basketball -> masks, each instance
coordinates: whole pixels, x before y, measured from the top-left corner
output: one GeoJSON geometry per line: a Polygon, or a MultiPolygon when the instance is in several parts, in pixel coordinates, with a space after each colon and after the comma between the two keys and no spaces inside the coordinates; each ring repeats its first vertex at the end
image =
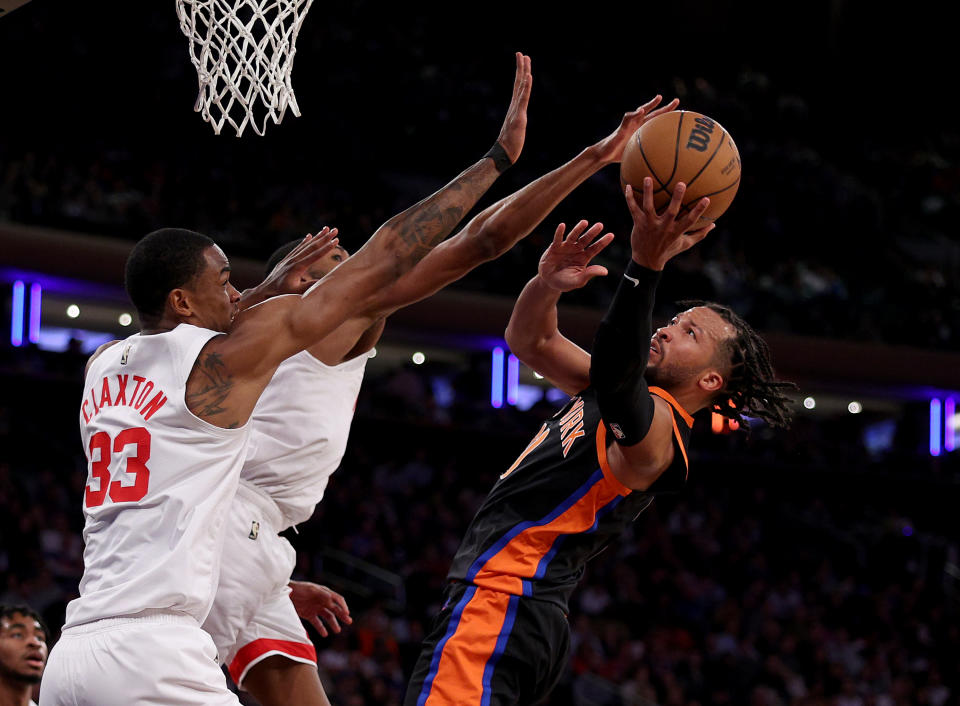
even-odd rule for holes
{"type": "Polygon", "coordinates": [[[653,180],[655,206],[658,211],[665,207],[672,197],[674,185],[683,181],[687,187],[681,211],[682,215],[704,197],[710,197],[710,205],[693,229],[698,229],[713,222],[728,209],[738,190],[741,172],[741,162],[738,150],[731,136],[719,123],[704,115],[690,111],[672,111],[653,118],[640,127],[631,138],[623,153],[621,165],[621,186],[632,185],[639,200],[642,194],[643,179],[649,175],[653,180]]]}

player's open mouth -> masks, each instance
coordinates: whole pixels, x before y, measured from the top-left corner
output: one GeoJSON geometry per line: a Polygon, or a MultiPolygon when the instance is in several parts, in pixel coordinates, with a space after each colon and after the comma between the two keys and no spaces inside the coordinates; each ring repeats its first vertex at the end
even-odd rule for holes
{"type": "Polygon", "coordinates": [[[31,666],[39,668],[43,668],[44,662],[42,658],[36,657],[27,658],[26,662],[31,666]]]}

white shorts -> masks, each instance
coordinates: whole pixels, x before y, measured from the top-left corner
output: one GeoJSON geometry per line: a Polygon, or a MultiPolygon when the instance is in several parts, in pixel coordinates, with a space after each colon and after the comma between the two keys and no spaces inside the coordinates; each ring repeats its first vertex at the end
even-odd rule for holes
{"type": "Polygon", "coordinates": [[[270,655],[282,655],[294,661],[316,664],[315,649],[289,597],[289,582],[295,563],[295,551],[288,541],[277,534],[277,528],[284,523],[278,508],[269,497],[251,486],[241,483],[230,512],[222,556],[219,583],[213,606],[203,626],[213,638],[222,662],[227,665],[234,682],[241,687],[247,670],[270,655]]]}
{"type": "Polygon", "coordinates": [[[41,684],[40,701],[41,706],[127,706],[144,703],[173,706],[240,705],[237,696],[228,690],[225,678],[216,658],[216,649],[209,635],[189,616],[149,610],[137,617],[104,619],[66,629],[50,654],[41,684]]]}

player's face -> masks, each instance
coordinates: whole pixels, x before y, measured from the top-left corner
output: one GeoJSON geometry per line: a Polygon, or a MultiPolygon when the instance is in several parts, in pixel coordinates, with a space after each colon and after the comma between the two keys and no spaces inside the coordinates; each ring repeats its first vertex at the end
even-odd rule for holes
{"type": "Polygon", "coordinates": [[[220,248],[214,245],[207,248],[204,252],[204,267],[189,287],[193,298],[193,304],[199,324],[209,329],[226,332],[239,310],[240,295],[230,282],[230,267],[228,259],[220,248]]]}
{"type": "Polygon", "coordinates": [[[326,255],[321,258],[311,266],[307,273],[312,280],[316,281],[321,279],[328,274],[340,264],[348,259],[350,255],[346,249],[337,245],[326,255]]]}
{"type": "Polygon", "coordinates": [[[734,335],[734,329],[717,313],[705,307],[697,307],[680,313],[666,326],[659,328],[651,339],[647,376],[648,381],[666,389],[686,383],[714,365],[719,346],[723,340],[734,335]]]}
{"type": "Polygon", "coordinates": [[[18,613],[0,618],[0,681],[14,680],[29,683],[38,683],[43,673],[47,657],[46,635],[38,622],[32,617],[18,613]]]}

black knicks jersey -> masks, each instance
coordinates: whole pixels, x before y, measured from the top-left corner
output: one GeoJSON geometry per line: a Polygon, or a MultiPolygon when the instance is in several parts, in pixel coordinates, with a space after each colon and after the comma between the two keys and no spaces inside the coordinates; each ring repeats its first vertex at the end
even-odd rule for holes
{"type": "Polygon", "coordinates": [[[664,389],[649,387],[650,392],[668,402],[673,410],[675,459],[647,491],[632,491],[615,478],[606,460],[606,425],[602,422],[595,392],[591,387],[576,396],[550,420],[545,423],[514,464],[502,474],[471,523],[453,561],[448,578],[515,595],[524,595],[554,602],[566,610],[567,599],[583,574],[585,563],[601,551],[647,508],[657,494],[681,491],[688,473],[687,448],[693,420],[664,389]]]}

